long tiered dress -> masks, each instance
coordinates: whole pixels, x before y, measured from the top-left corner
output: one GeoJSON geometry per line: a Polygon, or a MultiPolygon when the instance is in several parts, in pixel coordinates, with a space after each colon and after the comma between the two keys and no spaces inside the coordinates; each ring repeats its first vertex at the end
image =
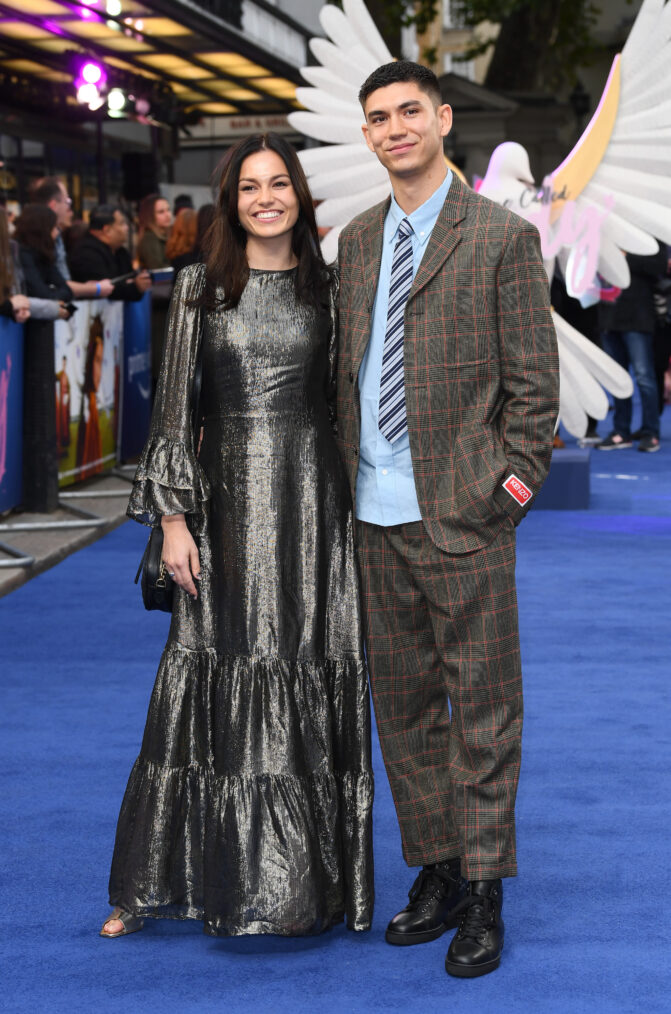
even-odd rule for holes
{"type": "Polygon", "coordinates": [[[149,524],[160,523],[160,515],[184,512],[199,549],[202,573],[197,602],[177,588],[170,633],[152,695],[141,752],[133,768],[120,813],[110,881],[110,902],[138,915],[202,919],[209,935],[272,933],[290,935],[318,933],[346,917],[350,929],[368,929],[373,908],[372,795],[369,700],[363,652],[349,493],[332,433],[329,390],[335,357],[334,314],[296,303],[293,272],[252,271],[237,309],[208,313],[188,303],[203,290],[204,266],[195,264],[179,273],[172,302],[166,349],[149,438],[138,467],[128,515],[149,524]],[[190,428],[189,399],[202,328],[204,436],[196,459],[190,428]]]}

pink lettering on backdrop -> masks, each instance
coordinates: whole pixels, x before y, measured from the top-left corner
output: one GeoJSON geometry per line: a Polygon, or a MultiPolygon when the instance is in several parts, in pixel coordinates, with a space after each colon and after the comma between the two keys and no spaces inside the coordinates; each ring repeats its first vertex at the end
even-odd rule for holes
{"type": "Polygon", "coordinates": [[[6,368],[0,371],[0,483],[3,481],[6,471],[7,444],[8,434],[8,404],[9,384],[12,363],[11,356],[7,354],[6,359],[6,368]]]}
{"type": "MultiPolygon", "coordinates": [[[[551,178],[548,179],[533,202],[537,208],[524,216],[539,229],[543,258],[548,259],[556,257],[562,247],[571,248],[567,270],[567,285],[572,294],[578,296],[587,291],[597,274],[602,225],[614,205],[614,198],[610,195],[605,201],[605,210],[590,206],[579,212],[574,201],[565,200],[564,194],[555,194],[552,189],[551,178]],[[553,200],[564,199],[564,205],[561,215],[554,226],[549,225],[553,200]]],[[[522,206],[528,207],[531,202],[526,199],[522,206]]]]}

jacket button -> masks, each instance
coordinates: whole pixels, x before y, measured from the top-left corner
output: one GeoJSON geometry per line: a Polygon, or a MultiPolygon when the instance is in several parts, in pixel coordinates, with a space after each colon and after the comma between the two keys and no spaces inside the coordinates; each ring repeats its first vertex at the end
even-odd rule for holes
{"type": "Polygon", "coordinates": [[[350,371],[349,374],[349,379],[350,383],[353,383],[354,381],[354,375],[352,371],[350,371]]]}

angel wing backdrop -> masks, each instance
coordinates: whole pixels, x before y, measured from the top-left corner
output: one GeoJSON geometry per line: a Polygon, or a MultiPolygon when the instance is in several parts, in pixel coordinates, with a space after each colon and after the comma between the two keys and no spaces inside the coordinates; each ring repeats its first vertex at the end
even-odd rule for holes
{"type": "MultiPolygon", "coordinates": [[[[596,270],[609,283],[624,289],[631,281],[624,252],[652,255],[658,248],[658,239],[671,244],[671,96],[668,85],[668,69],[671,64],[671,0],[644,0],[622,53],[616,57],[595,114],[566,160],[539,187],[532,178],[527,151],[520,145],[509,141],[495,149],[478,191],[539,225],[548,278],[558,263],[572,295],[581,295],[593,282],[596,270]]],[[[343,11],[329,4],[320,11],[320,21],[328,38],[312,38],[310,47],[320,66],[303,68],[301,74],[311,87],[297,88],[297,97],[306,110],[289,114],[290,123],[303,134],[328,145],[299,153],[315,199],[322,202],[317,209],[317,223],[330,229],[321,246],[326,260],[335,259],[339,232],[357,214],[388,197],[390,189],[387,173],[366,146],[361,130],[362,116],[357,97],[362,82],[377,66],[394,60],[362,0],[344,0],[343,11]]],[[[633,393],[630,375],[553,311],[559,346],[561,387],[560,419],[572,435],[584,436],[588,416],[603,420],[609,407],[606,390],[621,398],[633,393]]]]}

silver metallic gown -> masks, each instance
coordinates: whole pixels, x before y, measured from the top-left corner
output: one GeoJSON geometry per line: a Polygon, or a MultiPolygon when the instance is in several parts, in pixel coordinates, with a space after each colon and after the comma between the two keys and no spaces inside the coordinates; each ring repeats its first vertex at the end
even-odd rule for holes
{"type": "Polygon", "coordinates": [[[199,549],[202,571],[197,602],[177,588],[171,626],[152,696],[141,751],[131,773],[120,814],[110,880],[110,902],[141,916],[203,919],[205,931],[213,935],[264,933],[295,935],[319,933],[346,916],[350,929],[368,929],[373,908],[372,799],[369,701],[363,651],[349,493],[332,432],[330,378],[334,378],[334,316],[296,303],[293,272],[253,271],[236,310],[208,313],[186,304],[203,290],[204,268],[196,264],[179,273],[172,301],[165,353],[150,434],[140,461],[128,513],[146,524],[159,524],[161,515],[184,512],[199,549]],[[190,392],[202,328],[204,437],[195,457],[189,417],[190,392]]]}

